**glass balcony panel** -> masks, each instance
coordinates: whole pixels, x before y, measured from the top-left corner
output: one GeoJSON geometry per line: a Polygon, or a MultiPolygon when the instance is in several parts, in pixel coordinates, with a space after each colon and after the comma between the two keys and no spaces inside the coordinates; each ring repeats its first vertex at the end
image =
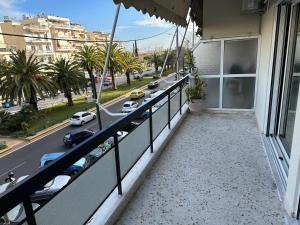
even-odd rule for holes
{"type": "Polygon", "coordinates": [[[255,80],[255,77],[246,77],[244,78],[224,78],[223,87],[223,108],[244,109],[253,109],[254,105],[255,80]]]}
{"type": "Polygon", "coordinates": [[[127,173],[141,156],[144,152],[150,145],[150,126],[149,119],[147,119],[139,126],[123,139],[119,144],[120,167],[121,169],[121,176],[124,177],[127,173]]]}
{"type": "Polygon", "coordinates": [[[225,41],[224,58],[224,74],[255,74],[256,72],[257,58],[258,40],[256,39],[248,39],[244,40],[235,40],[225,41]]]}
{"type": "Polygon", "coordinates": [[[206,42],[202,43],[195,49],[194,53],[196,64],[196,66],[200,75],[219,75],[220,73],[221,52],[221,43],[220,41],[216,41],[214,42],[206,42]]]}
{"type": "Polygon", "coordinates": [[[78,177],[57,195],[39,210],[35,213],[37,224],[65,225],[84,224],[91,215],[107,197],[116,186],[117,182],[115,158],[115,153],[113,148],[110,151],[78,177]]]}
{"type": "Polygon", "coordinates": [[[188,99],[186,94],[186,90],[188,86],[189,85],[187,85],[183,87],[182,92],[182,104],[184,104],[188,99]]]}
{"type": "Polygon", "coordinates": [[[180,107],[180,93],[179,89],[176,89],[177,93],[171,98],[170,105],[171,118],[173,118],[178,111],[179,111],[180,107]]]}
{"type": "Polygon", "coordinates": [[[168,123],[168,104],[166,101],[153,115],[153,134],[154,140],[165,127],[168,123]]]}

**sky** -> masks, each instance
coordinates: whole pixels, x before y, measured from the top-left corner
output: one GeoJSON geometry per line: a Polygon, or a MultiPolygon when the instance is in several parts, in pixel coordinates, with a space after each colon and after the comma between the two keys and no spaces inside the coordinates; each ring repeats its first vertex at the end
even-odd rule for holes
{"type": "MultiPolygon", "coordinates": [[[[48,15],[55,15],[70,18],[72,22],[81,24],[89,31],[101,31],[110,33],[115,14],[116,6],[113,2],[113,0],[0,0],[0,20],[2,20],[3,16],[9,16],[12,18],[17,20],[21,18],[23,14],[35,15],[38,13],[42,12],[48,15]]],[[[146,51],[169,47],[173,35],[176,27],[172,24],[148,15],[131,8],[127,9],[122,5],[116,30],[115,39],[120,40],[137,39],[151,36],[168,30],[168,32],[158,37],[144,41],[140,41],[136,44],[141,51],[146,51]]],[[[129,50],[132,48],[132,43],[129,43],[124,46],[129,50]]],[[[184,30],[180,27],[180,41],[184,30]]],[[[187,38],[191,40],[191,32],[188,32],[187,38]]]]}

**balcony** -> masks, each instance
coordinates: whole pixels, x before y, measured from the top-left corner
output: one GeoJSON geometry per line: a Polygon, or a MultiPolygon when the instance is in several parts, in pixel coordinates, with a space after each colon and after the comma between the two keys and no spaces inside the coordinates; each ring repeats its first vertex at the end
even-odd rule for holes
{"type": "Polygon", "coordinates": [[[49,32],[49,28],[44,26],[40,26],[30,25],[28,26],[24,26],[23,28],[24,30],[28,30],[33,33],[45,33],[49,32]]]}
{"type": "Polygon", "coordinates": [[[285,214],[278,196],[277,189],[264,151],[264,147],[253,114],[237,113],[218,114],[208,113],[198,116],[187,114],[187,99],[184,93],[189,77],[184,77],[155,98],[79,145],[55,161],[47,165],[32,176],[27,178],[0,196],[0,215],[4,215],[19,203],[25,210],[18,222],[29,224],[73,225],[78,224],[106,224],[110,223],[127,224],[285,224],[285,214]],[[71,181],[53,196],[38,205],[34,200],[35,192],[83,157],[87,158],[88,165],[71,179],[71,181]],[[116,132],[127,128],[135,120],[135,126],[121,141],[116,132]],[[103,153],[98,146],[113,136],[113,146],[103,153]],[[148,116],[136,123],[136,118],[146,112],[148,116]],[[140,189],[134,194],[140,185],[140,189]]]}

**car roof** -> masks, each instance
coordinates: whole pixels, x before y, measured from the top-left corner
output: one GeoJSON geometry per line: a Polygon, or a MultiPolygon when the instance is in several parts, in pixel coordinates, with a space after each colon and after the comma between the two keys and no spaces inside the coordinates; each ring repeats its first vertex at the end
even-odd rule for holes
{"type": "Polygon", "coordinates": [[[73,135],[81,132],[86,131],[90,132],[90,130],[78,128],[79,129],[75,129],[68,132],[69,134],[73,135]]]}
{"type": "Polygon", "coordinates": [[[80,111],[82,112],[78,112],[72,115],[80,116],[85,113],[88,113],[86,112],[80,111]]]}
{"type": "Polygon", "coordinates": [[[137,103],[134,101],[128,101],[124,102],[124,104],[128,104],[137,103]]]}
{"type": "Polygon", "coordinates": [[[58,158],[64,154],[64,152],[58,152],[54,153],[48,153],[43,155],[41,159],[41,161],[45,161],[54,160],[58,158]]]}

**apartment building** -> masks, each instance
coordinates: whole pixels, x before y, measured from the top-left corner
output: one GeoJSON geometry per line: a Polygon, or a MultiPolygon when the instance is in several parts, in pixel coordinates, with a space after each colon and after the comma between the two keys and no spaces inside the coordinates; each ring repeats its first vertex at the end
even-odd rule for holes
{"type": "Polygon", "coordinates": [[[28,17],[24,16],[22,20],[20,22],[22,26],[23,34],[27,37],[24,37],[26,46],[26,52],[29,54],[35,54],[39,61],[42,62],[49,63],[47,62],[52,62],[54,59],[54,50],[52,41],[46,38],[51,38],[52,36],[49,28],[49,24],[46,18],[44,18],[42,14],[40,14],[35,17],[28,17]]]}
{"type": "MultiPolygon", "coordinates": [[[[0,58],[4,58],[8,59],[10,54],[11,54],[11,50],[18,49],[24,49],[26,44],[24,38],[22,37],[11,36],[3,35],[0,34],[0,58]]],[[[11,34],[22,35],[23,33],[21,24],[18,22],[14,22],[7,18],[2,22],[0,22],[0,32],[3,33],[7,33],[11,34]]]]}
{"type": "Polygon", "coordinates": [[[88,40],[88,35],[85,33],[87,32],[84,27],[83,27],[79,24],[71,23],[70,19],[68,18],[61,17],[55,16],[46,16],[46,20],[47,20],[49,24],[49,28],[51,32],[52,36],[59,40],[53,40],[53,45],[55,53],[55,58],[70,58],[78,48],[84,45],[85,43],[84,41],[88,40]]]}

